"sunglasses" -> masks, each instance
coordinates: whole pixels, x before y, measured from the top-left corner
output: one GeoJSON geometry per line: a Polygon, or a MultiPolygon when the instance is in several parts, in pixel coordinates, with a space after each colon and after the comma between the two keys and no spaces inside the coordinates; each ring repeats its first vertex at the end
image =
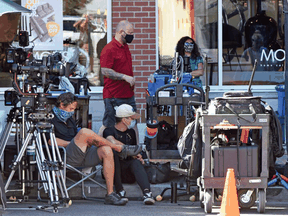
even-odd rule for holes
{"type": "Polygon", "coordinates": [[[192,51],[194,47],[194,43],[193,42],[189,43],[190,42],[185,42],[184,44],[184,48],[187,49],[191,50],[192,51]]]}

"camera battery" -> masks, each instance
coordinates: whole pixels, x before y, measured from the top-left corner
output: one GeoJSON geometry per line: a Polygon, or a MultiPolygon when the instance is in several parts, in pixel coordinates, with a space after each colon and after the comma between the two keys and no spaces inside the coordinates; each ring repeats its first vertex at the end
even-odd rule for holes
{"type": "Polygon", "coordinates": [[[23,47],[29,46],[29,33],[26,31],[20,31],[19,34],[19,45],[23,47]]]}
{"type": "Polygon", "coordinates": [[[35,106],[35,98],[32,96],[28,97],[21,97],[21,106],[24,107],[28,107],[30,108],[35,106]]]}
{"type": "Polygon", "coordinates": [[[19,100],[17,92],[14,90],[8,90],[6,91],[5,92],[5,96],[4,94],[5,100],[5,106],[15,106],[18,102],[19,100]]]}

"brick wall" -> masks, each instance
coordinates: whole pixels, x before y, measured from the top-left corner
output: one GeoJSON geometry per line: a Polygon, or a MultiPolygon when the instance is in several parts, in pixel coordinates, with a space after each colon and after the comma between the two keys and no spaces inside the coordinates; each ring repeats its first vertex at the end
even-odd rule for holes
{"type": "Polygon", "coordinates": [[[134,25],[134,40],[129,46],[132,55],[132,59],[134,75],[136,80],[135,90],[135,94],[138,112],[140,109],[141,117],[141,122],[145,122],[145,110],[146,106],[145,91],[147,89],[148,81],[148,76],[156,70],[156,21],[155,4],[156,0],[112,0],[112,14],[113,38],[114,36],[116,27],[119,21],[126,19],[134,25]]]}

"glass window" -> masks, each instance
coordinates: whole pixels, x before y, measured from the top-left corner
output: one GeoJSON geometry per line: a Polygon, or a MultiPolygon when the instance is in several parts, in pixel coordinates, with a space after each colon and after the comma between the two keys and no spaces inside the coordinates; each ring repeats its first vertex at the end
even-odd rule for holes
{"type": "Polygon", "coordinates": [[[223,1],[223,25],[223,56],[224,60],[223,65],[223,85],[248,85],[252,71],[255,65],[255,75],[253,81],[253,85],[275,85],[284,82],[284,66],[283,33],[281,33],[283,28],[282,5],[282,1],[223,1]],[[255,60],[257,60],[256,66],[255,64],[255,60]]]}
{"type": "MultiPolygon", "coordinates": [[[[111,0],[89,0],[85,1],[79,0],[63,0],[63,34],[64,46],[63,51],[65,60],[74,59],[79,56],[78,64],[81,71],[88,72],[87,78],[88,77],[90,85],[95,86],[99,86],[103,85],[103,78],[100,72],[100,54],[103,48],[107,43],[107,1],[111,0]]],[[[6,50],[10,43],[1,43],[4,41],[0,41],[0,48],[2,54],[0,56],[0,87],[12,87],[12,81],[11,74],[7,72],[10,70],[4,65],[5,60],[6,50]]],[[[33,55],[37,58],[42,58],[43,56],[52,53],[47,51],[41,52],[36,51],[33,55]]],[[[21,5],[21,0],[14,1],[20,5],[21,5]]]]}
{"type": "Polygon", "coordinates": [[[107,43],[107,0],[91,0],[85,1],[77,0],[79,1],[71,0],[63,0],[63,39],[68,42],[63,49],[73,52],[76,43],[77,48],[80,48],[79,63],[88,71],[88,75],[89,83],[93,86],[98,86],[103,85],[103,78],[100,72],[100,54],[103,48],[107,43]]]}
{"type": "MultiPolygon", "coordinates": [[[[174,56],[176,43],[179,39],[184,36],[192,37],[196,42],[202,55],[207,57],[207,68],[209,76],[209,84],[217,86],[234,85],[247,85],[250,79],[251,73],[255,64],[255,59],[257,59],[257,64],[253,84],[256,85],[274,85],[284,82],[284,61],[285,55],[283,43],[284,43],[284,18],[282,1],[262,0],[257,1],[247,0],[222,0],[221,16],[222,20],[222,33],[218,34],[218,2],[217,0],[196,0],[192,1],[170,0],[158,0],[159,28],[159,61],[160,67],[170,62],[174,56]],[[222,50],[219,50],[218,43],[218,35],[222,38],[222,50]],[[218,60],[218,52],[221,51],[222,55],[220,60],[218,60]]],[[[204,85],[206,80],[201,77],[204,85]]]]}
{"type": "Polygon", "coordinates": [[[195,34],[194,23],[194,17],[191,12],[191,5],[190,1],[182,0],[158,0],[158,13],[159,19],[158,17],[159,25],[159,62],[160,66],[165,66],[170,64],[175,54],[175,49],[177,42],[180,38],[184,36],[188,36],[194,38],[195,34]]]}
{"type": "MultiPolygon", "coordinates": [[[[20,18],[20,14],[5,14],[1,16],[0,17],[0,23],[2,24],[0,28],[0,87],[11,87],[12,85],[12,76],[9,72],[9,68],[10,68],[9,64],[6,63],[6,53],[10,43],[9,42],[13,40],[17,30],[20,18]]],[[[21,0],[20,0],[13,1],[21,6],[21,0]]]]}

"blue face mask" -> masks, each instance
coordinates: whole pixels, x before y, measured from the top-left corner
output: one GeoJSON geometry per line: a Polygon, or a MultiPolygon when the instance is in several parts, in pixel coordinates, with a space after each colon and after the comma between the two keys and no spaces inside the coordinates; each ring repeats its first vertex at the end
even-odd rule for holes
{"type": "Polygon", "coordinates": [[[134,127],[136,124],[136,120],[132,120],[130,124],[130,125],[127,126],[128,130],[129,129],[135,128],[134,127]]]}
{"type": "Polygon", "coordinates": [[[55,114],[61,121],[66,122],[70,117],[74,115],[74,111],[70,112],[63,110],[57,107],[54,107],[53,110],[55,114]]]}

